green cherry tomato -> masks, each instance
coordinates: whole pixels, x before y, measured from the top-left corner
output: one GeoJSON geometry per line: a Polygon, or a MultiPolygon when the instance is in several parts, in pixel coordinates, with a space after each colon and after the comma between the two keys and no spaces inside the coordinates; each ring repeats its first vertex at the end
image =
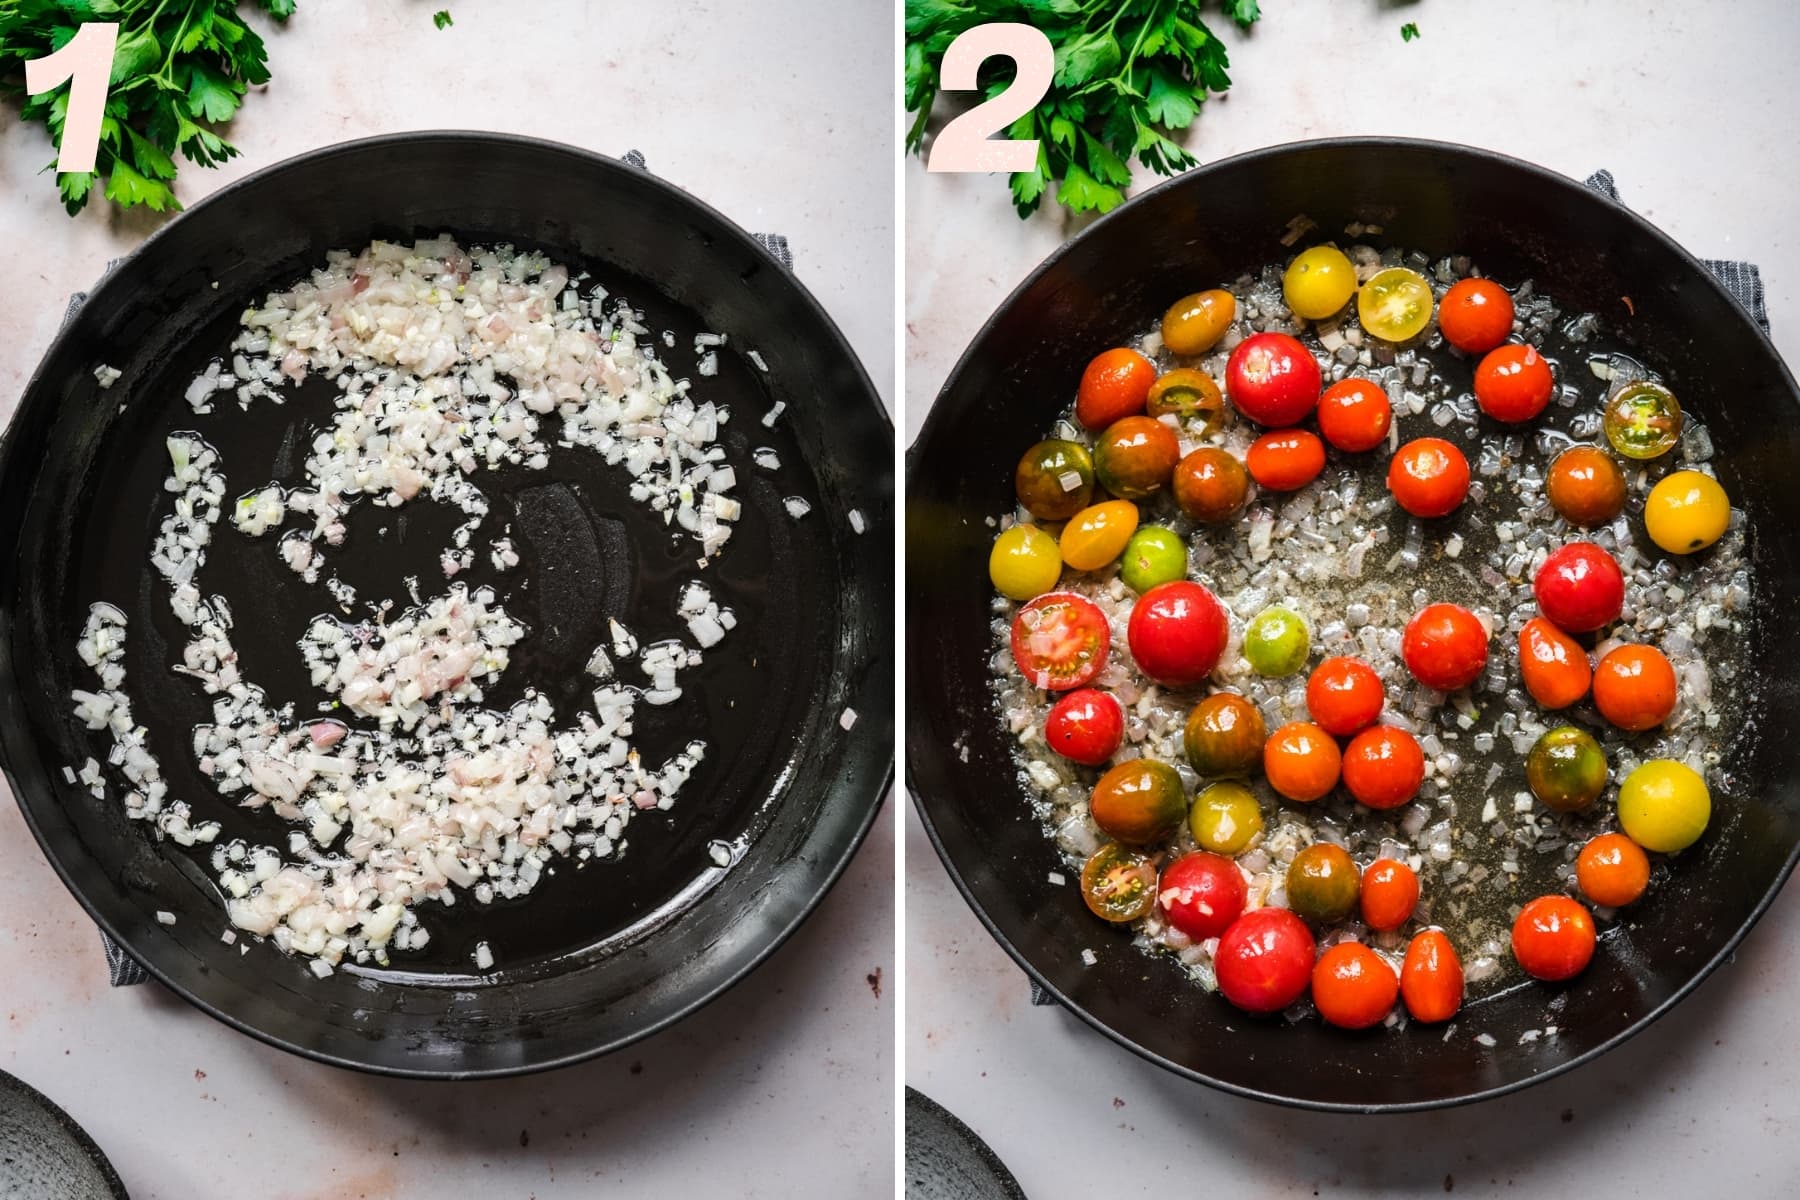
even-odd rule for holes
{"type": "Polygon", "coordinates": [[[1605,402],[1603,413],[1603,429],[1608,440],[1619,453],[1631,459],[1647,460],[1659,457],[1675,447],[1679,440],[1683,424],[1682,409],[1673,394],[1656,383],[1641,380],[1626,383],[1612,392],[1605,402]]]}
{"type": "Polygon", "coordinates": [[[1184,747],[1189,763],[1197,773],[1206,776],[1240,776],[1249,774],[1261,760],[1267,731],[1262,713],[1244,696],[1229,691],[1206,696],[1192,709],[1184,729],[1184,747]]]}
{"type": "Polygon", "coordinates": [[[1185,541],[1172,530],[1161,526],[1143,526],[1136,531],[1127,543],[1121,562],[1121,575],[1127,585],[1137,592],[1142,593],[1159,584],[1184,577],[1187,563],[1187,546],[1185,541]]]}
{"type": "Polygon", "coordinates": [[[1250,788],[1235,782],[1219,782],[1206,787],[1199,793],[1190,809],[1188,820],[1190,831],[1198,844],[1208,851],[1233,856],[1240,854],[1265,827],[1260,807],[1250,788]]]}
{"type": "Polygon", "coordinates": [[[1002,532],[996,539],[990,555],[989,567],[991,580],[1000,593],[1014,600],[1028,600],[1055,588],[1061,574],[1062,562],[1056,539],[1037,525],[1020,523],[1002,532]]]}
{"type": "Polygon", "coordinates": [[[1094,467],[1088,451],[1079,443],[1058,439],[1049,439],[1033,445],[1021,459],[1015,471],[1015,487],[1021,505],[1039,521],[1063,521],[1090,504],[1094,486],[1094,467]]]}
{"type": "Polygon", "coordinates": [[[1310,648],[1310,631],[1304,619],[1292,610],[1281,606],[1272,606],[1257,614],[1248,624],[1244,637],[1244,652],[1253,669],[1260,675],[1278,677],[1292,674],[1304,668],[1310,648]]]}
{"type": "Polygon", "coordinates": [[[1109,922],[1122,923],[1136,920],[1148,914],[1156,901],[1157,871],[1146,855],[1112,841],[1103,846],[1088,859],[1081,872],[1081,885],[1084,901],[1094,914],[1109,922]]]}
{"type": "Polygon", "coordinates": [[[1296,855],[1285,874],[1289,908],[1296,913],[1321,924],[1330,924],[1343,920],[1357,908],[1360,890],[1360,874],[1350,855],[1341,847],[1331,843],[1320,842],[1305,848],[1296,855]]]}
{"type": "Polygon", "coordinates": [[[1580,811],[1590,806],[1604,790],[1608,776],[1608,766],[1603,750],[1592,735],[1578,727],[1565,725],[1549,730],[1540,737],[1528,755],[1526,767],[1527,781],[1531,791],[1544,805],[1561,812],[1580,811]]]}

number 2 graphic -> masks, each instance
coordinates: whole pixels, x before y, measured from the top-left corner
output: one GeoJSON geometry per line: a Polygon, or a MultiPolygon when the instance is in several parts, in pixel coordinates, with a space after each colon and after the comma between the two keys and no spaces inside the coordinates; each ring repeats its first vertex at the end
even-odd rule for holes
{"type": "Polygon", "coordinates": [[[1035,168],[1040,146],[1039,139],[994,139],[990,137],[1032,110],[1048,91],[1054,73],[1054,52],[1048,37],[1033,26],[1014,22],[993,22],[970,28],[956,38],[945,51],[941,66],[942,89],[948,91],[976,90],[978,69],[986,59],[997,55],[1011,58],[1016,66],[1016,78],[1004,91],[949,122],[936,136],[926,165],[929,172],[1026,172],[1035,168]]]}

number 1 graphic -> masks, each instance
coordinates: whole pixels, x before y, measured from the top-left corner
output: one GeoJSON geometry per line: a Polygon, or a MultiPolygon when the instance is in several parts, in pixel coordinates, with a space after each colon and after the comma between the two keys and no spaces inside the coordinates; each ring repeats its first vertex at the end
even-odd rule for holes
{"type": "Polygon", "coordinates": [[[94,171],[118,25],[105,23],[83,23],[68,43],[52,54],[25,63],[27,93],[34,95],[53,90],[65,82],[71,82],[56,170],[65,174],[94,171]]]}

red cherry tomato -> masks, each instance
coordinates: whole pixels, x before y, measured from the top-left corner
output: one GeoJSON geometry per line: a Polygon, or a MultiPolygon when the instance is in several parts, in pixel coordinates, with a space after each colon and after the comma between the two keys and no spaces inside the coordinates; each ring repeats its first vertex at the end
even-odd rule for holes
{"type": "Polygon", "coordinates": [[[1123,714],[1119,701],[1108,693],[1088,687],[1067,694],[1058,700],[1046,718],[1045,737],[1051,749],[1073,761],[1090,766],[1104,764],[1117,750],[1123,737],[1123,714]]]}
{"type": "Polygon", "coordinates": [[[1592,678],[1592,672],[1585,650],[1572,638],[1543,617],[1534,617],[1523,626],[1519,635],[1519,653],[1521,674],[1526,688],[1541,707],[1554,710],[1568,707],[1586,695],[1592,678]]]}
{"type": "Polygon", "coordinates": [[[1226,645],[1229,624],[1223,608],[1209,590],[1193,581],[1177,580],[1155,586],[1140,596],[1129,619],[1127,631],[1129,649],[1139,668],[1152,679],[1172,687],[1198,683],[1214,670],[1226,645]]]}
{"type": "Polygon", "coordinates": [[[1392,809],[1407,803],[1416,795],[1423,780],[1425,767],[1423,752],[1417,740],[1409,733],[1395,727],[1378,725],[1365,730],[1352,739],[1342,754],[1341,772],[1344,785],[1358,801],[1372,809],[1392,809]]]}
{"type": "Polygon", "coordinates": [[[1526,972],[1539,979],[1555,982],[1568,979],[1581,972],[1592,959],[1596,943],[1596,936],[1591,915],[1582,904],[1565,895],[1547,895],[1533,900],[1524,906],[1515,921],[1512,932],[1512,946],[1515,958],[1526,972]]]}
{"type": "Polygon", "coordinates": [[[1076,408],[1076,419],[1090,431],[1102,430],[1127,416],[1143,414],[1148,394],[1156,378],[1155,366],[1140,353],[1125,346],[1102,352],[1089,362],[1080,380],[1076,408]]]}
{"type": "Polygon", "coordinates": [[[1313,672],[1308,683],[1306,697],[1308,711],[1315,723],[1336,737],[1348,737],[1367,727],[1376,720],[1385,703],[1385,692],[1379,676],[1365,663],[1357,658],[1342,656],[1325,659],[1313,672]]]}
{"type": "Polygon", "coordinates": [[[1290,1006],[1306,993],[1314,963],[1314,941],[1303,920],[1285,908],[1265,907],[1244,913],[1222,935],[1213,960],[1220,991],[1235,1007],[1254,1013],[1275,1013],[1290,1006]]]}
{"type": "Polygon", "coordinates": [[[1474,392],[1481,411],[1498,420],[1511,423],[1527,421],[1539,415],[1548,404],[1554,391],[1554,379],[1548,363],[1531,345],[1509,344],[1490,351],[1477,367],[1474,376],[1474,392]]]}
{"type": "Polygon", "coordinates": [[[1092,681],[1103,669],[1110,644],[1109,624],[1100,609],[1082,596],[1067,592],[1050,592],[1033,599],[1018,611],[1011,630],[1011,650],[1021,671],[1034,686],[1057,692],[1081,687],[1092,681]]]}
{"type": "Polygon", "coordinates": [[[1327,949],[1314,966],[1311,982],[1313,1001],[1325,1022],[1346,1029],[1364,1029],[1381,1022],[1392,1009],[1399,995],[1399,981],[1392,967],[1370,948],[1355,942],[1341,942],[1327,949]]]}
{"type": "Polygon", "coordinates": [[[1232,350],[1226,368],[1227,393],[1234,406],[1247,418],[1266,427],[1280,428],[1295,425],[1311,412],[1319,399],[1322,377],[1317,361],[1301,342],[1284,332],[1262,332],[1247,337],[1232,350]]]}
{"type": "Polygon", "coordinates": [[[1624,578],[1618,564],[1608,552],[1591,542],[1578,541],[1566,544],[1548,556],[1535,577],[1534,590],[1542,614],[1558,627],[1570,633],[1590,632],[1609,624],[1621,615],[1624,597],[1624,578]]]}
{"type": "Polygon", "coordinates": [[[1368,379],[1346,378],[1326,389],[1318,404],[1318,421],[1321,433],[1332,446],[1347,452],[1363,452],[1373,449],[1387,437],[1392,418],[1391,404],[1384,390],[1368,379]]]}
{"type": "Polygon", "coordinates": [[[1164,868],[1157,887],[1158,899],[1171,925],[1196,941],[1219,937],[1242,914],[1247,890],[1242,872],[1230,859],[1214,853],[1201,851],[1184,855],[1164,868]]]}
{"type": "Polygon", "coordinates": [[[1491,280],[1471,278],[1459,281],[1450,287],[1440,302],[1438,312],[1439,329],[1450,344],[1468,353],[1483,354],[1503,344],[1510,335],[1514,319],[1514,304],[1506,290],[1491,280]]]}
{"type": "Polygon", "coordinates": [[[1462,503],[1469,489],[1470,473],[1467,459],[1455,445],[1443,439],[1427,437],[1413,440],[1401,446],[1390,463],[1387,484],[1397,503],[1410,514],[1423,518],[1434,518],[1448,515],[1462,503]]]}
{"type": "Polygon", "coordinates": [[[1362,875],[1360,902],[1363,921],[1369,928],[1379,931],[1388,931],[1400,928],[1413,916],[1420,893],[1418,875],[1406,864],[1394,859],[1382,858],[1371,864],[1362,875]]]}
{"type": "Polygon", "coordinates": [[[1402,648],[1404,661],[1415,678],[1428,687],[1446,692],[1465,687],[1479,676],[1486,665],[1488,653],[1488,633],[1479,620],[1467,609],[1447,602],[1426,605],[1408,624],[1404,633],[1402,648]]]}
{"type": "Polygon", "coordinates": [[[1459,1011],[1463,996],[1464,974],[1460,959],[1446,934],[1439,929],[1428,929],[1414,936],[1408,948],[1401,971],[1401,995],[1413,1020],[1428,1023],[1437,1023],[1449,1020],[1459,1011]]]}
{"type": "Polygon", "coordinates": [[[1246,466],[1253,479],[1262,487],[1272,491],[1292,491],[1300,489],[1318,477],[1325,465],[1325,447],[1316,435],[1302,429],[1285,429],[1266,433],[1251,444],[1246,455],[1246,466]]]}

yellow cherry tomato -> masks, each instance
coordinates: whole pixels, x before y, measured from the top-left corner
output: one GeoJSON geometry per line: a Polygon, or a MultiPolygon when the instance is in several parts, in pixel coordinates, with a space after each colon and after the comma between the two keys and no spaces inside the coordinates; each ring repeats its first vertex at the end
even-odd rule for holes
{"type": "Polygon", "coordinates": [[[1622,784],[1618,800],[1619,821],[1625,834],[1645,849],[1672,854],[1688,847],[1700,837],[1710,818],[1710,795],[1703,777],[1680,762],[1665,759],[1647,761],[1632,772],[1622,784]]]}
{"type": "Polygon", "coordinates": [[[1644,519],[1649,536],[1661,549],[1676,554],[1687,554],[1710,546],[1722,536],[1730,522],[1730,502],[1723,488],[1714,478],[1699,471],[1682,470],[1671,473],[1655,485],[1646,500],[1644,519]]]}
{"type": "Polygon", "coordinates": [[[1264,828],[1264,821],[1254,793],[1246,786],[1232,781],[1211,784],[1198,794],[1189,812],[1189,827],[1194,838],[1206,851],[1232,856],[1241,853],[1264,828]]]}
{"type": "Polygon", "coordinates": [[[1161,326],[1164,344],[1170,353],[1185,356],[1203,355],[1220,341],[1234,319],[1236,307],[1235,297],[1229,292],[1221,289],[1211,289],[1184,297],[1171,306],[1164,315],[1161,326]]]}
{"type": "Polygon", "coordinates": [[[1298,316],[1311,321],[1330,317],[1345,307],[1356,290],[1355,269],[1347,256],[1333,246],[1320,245],[1302,252],[1288,266],[1283,277],[1283,291],[1287,306],[1298,316]]]}
{"type": "Polygon", "coordinates": [[[990,578],[1000,593],[1014,600],[1028,600],[1055,588],[1060,578],[1062,563],[1056,539],[1038,525],[1020,523],[1002,532],[994,542],[989,561],[990,578]]]}
{"type": "Polygon", "coordinates": [[[1070,567],[1080,571],[1098,570],[1119,557],[1137,527],[1139,516],[1137,505],[1125,500],[1113,500],[1090,506],[1077,513],[1065,526],[1060,541],[1062,559],[1070,567]]]}
{"type": "Polygon", "coordinates": [[[1431,288],[1423,276],[1408,268],[1392,267],[1380,271],[1363,284],[1358,296],[1358,312],[1364,331],[1392,342],[1404,342],[1419,334],[1430,321],[1434,303],[1431,288]]]}

